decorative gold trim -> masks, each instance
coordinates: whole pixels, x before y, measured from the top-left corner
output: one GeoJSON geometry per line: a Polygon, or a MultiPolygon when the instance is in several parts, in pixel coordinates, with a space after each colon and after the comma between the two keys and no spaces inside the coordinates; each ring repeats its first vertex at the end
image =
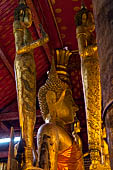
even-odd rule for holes
{"type": "Polygon", "coordinates": [[[79,11],[80,9],[81,8],[76,6],[72,9],[75,11],[79,11]]]}
{"type": "Polygon", "coordinates": [[[77,37],[78,39],[81,35],[88,36],[86,33],[77,33],[77,37]]]}
{"type": "Polygon", "coordinates": [[[61,26],[61,30],[63,30],[63,31],[67,30],[67,27],[65,26],[61,26]]]}
{"type": "Polygon", "coordinates": [[[61,68],[66,69],[66,66],[61,65],[57,65],[57,68],[61,68]]]}
{"type": "Polygon", "coordinates": [[[56,3],[55,0],[51,0],[52,4],[54,5],[56,3]]]}
{"type": "Polygon", "coordinates": [[[57,13],[61,13],[62,11],[62,9],[60,8],[56,8],[55,11],[57,13]]]}
{"type": "Polygon", "coordinates": [[[13,31],[15,34],[16,31],[20,31],[24,32],[24,30],[20,28],[18,28],[13,31]]]}
{"type": "Polygon", "coordinates": [[[79,50],[72,50],[71,53],[74,54],[72,53],[76,54],[79,54],[79,50]]]}
{"type": "Polygon", "coordinates": [[[85,152],[87,153],[83,154],[83,157],[87,157],[90,153],[91,152],[85,152]]]}
{"type": "Polygon", "coordinates": [[[56,17],[56,19],[57,23],[61,23],[62,22],[62,18],[60,17],[56,17]]]}
{"type": "Polygon", "coordinates": [[[69,74],[65,71],[55,71],[59,74],[62,74],[67,75],[69,74]]]}

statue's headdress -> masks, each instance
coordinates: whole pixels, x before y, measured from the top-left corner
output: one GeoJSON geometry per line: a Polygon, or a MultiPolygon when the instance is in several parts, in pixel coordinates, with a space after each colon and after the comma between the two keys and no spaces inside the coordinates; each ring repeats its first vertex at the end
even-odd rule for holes
{"type": "Polygon", "coordinates": [[[24,16],[25,14],[26,7],[27,8],[29,8],[27,5],[25,0],[20,0],[19,3],[18,7],[15,9],[14,14],[14,20],[19,20],[19,18],[21,14],[22,11],[24,16]]]}
{"type": "Polygon", "coordinates": [[[68,50],[68,47],[66,47],[62,49],[58,49],[56,50],[57,60],[56,70],[58,75],[61,80],[66,82],[66,83],[70,84],[69,76],[68,71],[68,65],[69,59],[72,53],[68,50]]]}
{"type": "Polygon", "coordinates": [[[82,0],[81,3],[81,8],[77,13],[75,16],[75,22],[76,26],[78,26],[82,25],[82,15],[85,14],[86,14],[86,15],[88,19],[88,15],[90,11],[89,11],[85,5],[84,1],[82,0]]]}
{"type": "MultiPolygon", "coordinates": [[[[46,119],[49,112],[48,104],[47,103],[46,99],[46,95],[48,91],[53,91],[56,95],[56,102],[60,99],[61,95],[64,92],[62,91],[66,91],[66,95],[67,94],[69,89],[69,91],[71,90],[70,87],[69,75],[68,72],[67,67],[70,55],[73,54],[67,48],[61,49],[57,49],[56,51],[57,59],[57,63],[55,68],[54,58],[52,58],[52,62],[50,71],[48,75],[48,78],[46,82],[39,90],[38,96],[39,100],[40,107],[42,114],[43,118],[46,119]]],[[[73,104],[76,108],[76,112],[78,109],[78,108],[75,104],[73,99],[73,104]]]]}
{"type": "Polygon", "coordinates": [[[48,75],[48,80],[47,78],[46,82],[39,90],[38,96],[39,102],[40,107],[43,118],[46,119],[47,115],[49,112],[48,106],[46,100],[46,95],[48,91],[53,91],[56,95],[56,100],[58,100],[59,99],[61,95],[64,90],[69,88],[69,86],[67,85],[68,84],[60,80],[56,71],[54,60],[53,58],[52,61],[52,62],[50,71],[48,75]]]}
{"type": "Polygon", "coordinates": [[[26,6],[26,0],[20,0],[19,3],[20,4],[25,4],[26,6]]]}

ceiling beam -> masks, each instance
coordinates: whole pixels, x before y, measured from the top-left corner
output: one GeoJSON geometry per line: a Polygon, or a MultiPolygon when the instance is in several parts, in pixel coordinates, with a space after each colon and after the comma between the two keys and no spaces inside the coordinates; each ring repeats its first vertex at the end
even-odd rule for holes
{"type": "MultiPolygon", "coordinates": [[[[9,112],[5,113],[0,113],[0,121],[5,121],[18,120],[19,118],[19,113],[17,112],[9,112]]],[[[36,113],[36,117],[41,118],[42,117],[40,112],[39,109],[36,113]]]]}
{"type": "MultiPolygon", "coordinates": [[[[10,131],[8,132],[1,132],[0,130],[0,139],[5,138],[10,138],[10,131]]],[[[14,136],[17,137],[21,136],[20,135],[20,132],[14,132],[14,136]]]]}
{"type": "Polygon", "coordinates": [[[2,129],[7,132],[9,132],[9,129],[5,126],[3,122],[0,121],[0,125],[1,129],[2,129]]]}
{"type": "Polygon", "coordinates": [[[10,72],[12,77],[14,78],[15,77],[14,73],[14,69],[13,68],[6,57],[1,48],[0,49],[0,57],[2,60],[4,64],[7,68],[9,72],[10,72]]]}
{"type": "MultiPolygon", "coordinates": [[[[32,12],[34,24],[37,32],[40,38],[42,38],[41,32],[40,31],[39,24],[41,24],[40,19],[37,13],[33,3],[32,0],[26,0],[27,4],[31,10],[32,12]]],[[[45,51],[47,56],[48,56],[49,61],[51,62],[51,58],[50,49],[48,45],[49,44],[44,44],[46,45],[43,45],[45,51]]]]}
{"type": "Polygon", "coordinates": [[[18,120],[19,118],[18,112],[8,112],[6,113],[1,113],[0,116],[0,121],[7,121],[14,120],[18,120]]]}
{"type": "Polygon", "coordinates": [[[4,151],[0,152],[0,158],[7,158],[8,156],[8,151],[4,151]]]}

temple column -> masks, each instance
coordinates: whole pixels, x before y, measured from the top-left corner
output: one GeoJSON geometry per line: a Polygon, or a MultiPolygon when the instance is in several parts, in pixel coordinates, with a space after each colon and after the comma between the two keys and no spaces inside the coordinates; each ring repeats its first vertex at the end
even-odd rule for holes
{"type": "Polygon", "coordinates": [[[100,63],[101,79],[102,87],[103,105],[103,116],[105,119],[106,126],[107,132],[107,136],[109,148],[110,155],[111,169],[113,170],[113,0],[92,0],[93,4],[94,15],[95,19],[96,30],[96,34],[98,46],[98,50],[100,63]]]}

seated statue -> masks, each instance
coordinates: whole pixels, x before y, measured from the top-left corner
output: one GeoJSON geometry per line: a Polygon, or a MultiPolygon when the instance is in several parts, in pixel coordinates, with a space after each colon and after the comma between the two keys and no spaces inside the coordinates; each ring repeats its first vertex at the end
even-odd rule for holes
{"type": "Polygon", "coordinates": [[[54,63],[52,63],[51,69],[49,73],[48,78],[46,82],[39,90],[39,96],[38,94],[41,112],[44,120],[45,120],[45,124],[44,124],[39,128],[37,136],[38,156],[38,160],[39,168],[46,170],[82,170],[84,169],[81,151],[78,145],[74,140],[74,139],[71,134],[70,134],[66,131],[65,126],[67,124],[73,123],[74,121],[74,116],[78,108],[75,104],[73,99],[71,90],[66,82],[61,81],[56,71],[54,63]]]}

